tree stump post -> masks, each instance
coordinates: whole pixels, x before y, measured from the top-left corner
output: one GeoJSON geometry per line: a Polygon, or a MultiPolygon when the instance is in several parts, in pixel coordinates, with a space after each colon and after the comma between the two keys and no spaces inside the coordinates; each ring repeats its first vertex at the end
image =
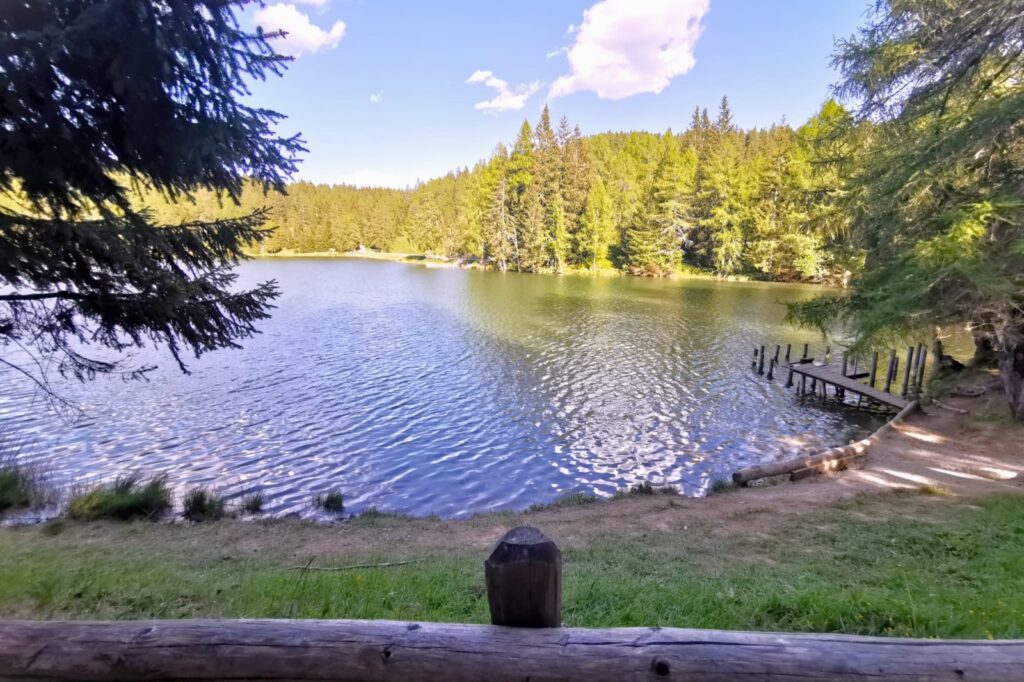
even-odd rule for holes
{"type": "Polygon", "coordinates": [[[512,529],[503,536],[485,562],[485,578],[492,625],[533,628],[552,628],[561,626],[561,581],[562,555],[556,544],[536,528],[523,526],[512,529]]]}

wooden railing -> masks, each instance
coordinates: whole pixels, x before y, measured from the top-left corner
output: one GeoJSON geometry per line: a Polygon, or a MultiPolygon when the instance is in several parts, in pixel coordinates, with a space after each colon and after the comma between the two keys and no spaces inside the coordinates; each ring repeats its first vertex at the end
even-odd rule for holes
{"type": "Polygon", "coordinates": [[[1024,641],[957,641],[861,637],[837,635],[736,632],[666,628],[627,628],[593,629],[526,626],[559,624],[561,557],[557,547],[536,529],[518,528],[506,535],[484,565],[493,625],[336,620],[209,620],[98,622],[0,621],[0,680],[221,680],[468,681],[565,681],[684,680],[688,682],[828,680],[981,681],[1004,682],[1024,679],[1024,641]]]}

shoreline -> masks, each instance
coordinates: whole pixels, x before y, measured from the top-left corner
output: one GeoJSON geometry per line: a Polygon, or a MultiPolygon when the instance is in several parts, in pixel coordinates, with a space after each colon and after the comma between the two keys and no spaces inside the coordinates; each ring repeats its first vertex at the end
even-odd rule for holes
{"type": "MultiPolygon", "coordinates": [[[[282,252],[272,254],[248,254],[252,260],[324,260],[345,259],[368,260],[400,263],[440,269],[456,269],[498,272],[492,268],[480,263],[466,263],[444,257],[418,253],[371,251],[323,252],[282,252]]],[[[596,270],[585,268],[568,268],[561,272],[549,271],[529,272],[507,271],[511,274],[634,278],[641,280],[655,280],[675,281],[702,280],[726,283],[765,284],[843,290],[838,284],[825,282],[793,281],[758,279],[743,275],[722,276],[692,268],[681,268],[671,275],[659,278],[637,277],[612,267],[603,267],[596,270]]]]}
{"type": "Polygon", "coordinates": [[[481,563],[494,542],[512,526],[535,525],[557,542],[565,557],[565,625],[596,627],[639,625],[964,638],[1024,636],[1024,594],[1015,588],[1024,580],[1024,534],[1019,531],[1024,511],[1024,453],[1019,452],[1024,426],[1004,419],[998,392],[978,398],[947,398],[943,401],[973,413],[965,416],[932,407],[891,428],[862,460],[848,470],[801,481],[719,490],[704,499],[665,494],[634,494],[610,500],[558,504],[519,513],[489,513],[455,521],[369,512],[330,526],[294,519],[221,520],[190,524],[58,520],[34,526],[0,529],[0,616],[27,618],[358,618],[437,621],[487,622],[481,563]],[[304,573],[302,566],[332,569],[304,573]]]}

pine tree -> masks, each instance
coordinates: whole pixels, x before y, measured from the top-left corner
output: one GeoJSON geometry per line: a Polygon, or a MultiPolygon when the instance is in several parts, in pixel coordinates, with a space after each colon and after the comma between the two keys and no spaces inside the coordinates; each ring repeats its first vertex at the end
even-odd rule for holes
{"type": "MultiPolygon", "coordinates": [[[[236,15],[245,2],[201,0],[162,3],[65,1],[6,3],[0,15],[0,73],[4,73],[0,125],[0,193],[15,200],[0,204],[0,344],[30,349],[41,363],[55,363],[61,372],[82,379],[117,371],[133,377],[146,369],[96,357],[89,349],[97,346],[118,351],[154,343],[164,345],[185,372],[184,355],[234,347],[266,317],[277,290],[272,281],[244,291],[236,288],[232,266],[244,256],[244,248],[266,237],[264,210],[233,217],[158,226],[150,214],[131,205],[130,184],[172,200],[202,195],[204,189],[231,202],[239,201],[247,176],[266,189],[283,189],[302,147],[298,137],[282,138],[273,131],[280,115],[244,104],[247,82],[282,73],[287,58],[275,54],[263,34],[241,30],[236,15]]],[[[0,359],[44,385],[46,378],[12,359],[0,359]]]]}
{"type": "Polygon", "coordinates": [[[574,263],[586,265],[595,271],[608,263],[608,246],[614,238],[615,230],[612,213],[612,204],[603,181],[599,176],[592,185],[587,197],[586,208],[580,227],[573,235],[573,245],[574,263]]]}
{"type": "Polygon", "coordinates": [[[906,1],[879,4],[866,25],[855,37],[840,42],[835,61],[844,77],[837,92],[859,103],[858,118],[871,122],[865,153],[860,156],[861,169],[850,179],[848,209],[852,215],[851,229],[866,249],[864,273],[854,281],[852,296],[823,298],[792,310],[794,320],[824,328],[849,329],[854,335],[855,347],[890,346],[909,338],[917,340],[949,327],[972,329],[977,342],[998,351],[1000,375],[1012,413],[1024,420],[1024,184],[1024,79],[1020,4],[1003,0],[906,1]]]}
{"type": "Polygon", "coordinates": [[[535,130],[535,180],[537,184],[539,200],[544,217],[544,237],[546,258],[543,265],[558,270],[562,268],[566,246],[565,217],[561,193],[561,154],[555,133],[551,125],[549,108],[545,106],[542,111],[540,120],[535,130]]]}

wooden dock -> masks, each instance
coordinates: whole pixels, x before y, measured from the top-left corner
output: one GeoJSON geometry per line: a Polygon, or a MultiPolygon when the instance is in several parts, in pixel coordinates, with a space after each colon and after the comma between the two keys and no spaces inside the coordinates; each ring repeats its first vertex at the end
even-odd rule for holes
{"type": "Polygon", "coordinates": [[[832,386],[834,391],[842,391],[841,396],[847,392],[860,396],[869,401],[888,406],[901,410],[908,405],[910,401],[898,395],[884,391],[859,381],[862,375],[844,375],[842,366],[834,364],[790,363],[788,367],[790,371],[799,376],[802,386],[809,379],[812,383],[812,392],[817,392],[817,388],[813,382],[820,382],[821,390],[827,393],[828,385],[832,386]]]}
{"type": "Polygon", "coordinates": [[[858,405],[865,403],[901,410],[918,397],[923,386],[928,353],[923,345],[908,347],[901,373],[900,358],[895,350],[889,350],[887,366],[879,367],[879,352],[873,352],[869,358],[861,357],[869,371],[858,371],[858,358],[843,354],[841,363],[831,363],[831,349],[826,346],[824,350],[824,362],[815,362],[809,351],[809,344],[803,344],[802,357],[791,360],[793,347],[786,343],[784,359],[780,357],[783,346],[777,343],[770,359],[765,345],[755,346],[751,368],[761,375],[767,370],[767,380],[774,380],[778,370],[788,370],[787,387],[795,386],[798,393],[829,397],[829,386],[833,397],[845,403],[847,393],[857,397],[858,405]]]}

